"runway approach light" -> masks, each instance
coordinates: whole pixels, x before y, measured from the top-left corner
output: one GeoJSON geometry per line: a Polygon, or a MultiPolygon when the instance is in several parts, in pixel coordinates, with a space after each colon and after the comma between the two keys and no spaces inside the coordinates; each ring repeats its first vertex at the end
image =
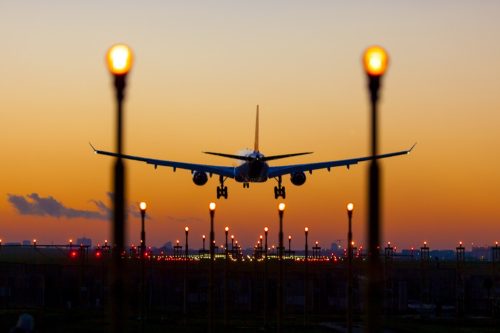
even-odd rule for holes
{"type": "Polygon", "coordinates": [[[363,62],[366,73],[370,76],[379,77],[377,76],[382,76],[385,72],[387,68],[388,64],[388,56],[386,51],[382,47],[378,46],[370,46],[365,52],[363,58],[363,62]]]}
{"type": "Polygon", "coordinates": [[[285,210],[285,203],[280,203],[278,206],[279,211],[282,212],[285,210]]]}
{"type": "Polygon", "coordinates": [[[348,203],[347,208],[348,211],[351,212],[352,212],[354,207],[353,203],[348,203]]]}
{"type": "Polygon", "coordinates": [[[146,211],[147,207],[147,204],[144,202],[140,202],[139,207],[141,211],[146,211]]]}
{"type": "Polygon", "coordinates": [[[114,44],[108,51],[106,57],[107,62],[109,71],[114,75],[120,76],[121,75],[126,75],[130,70],[132,66],[133,60],[133,55],[131,49],[127,45],[123,44],[114,44]]]}
{"type": "Polygon", "coordinates": [[[215,211],[216,205],[214,202],[211,202],[209,205],[210,212],[211,211],[215,211]]]}

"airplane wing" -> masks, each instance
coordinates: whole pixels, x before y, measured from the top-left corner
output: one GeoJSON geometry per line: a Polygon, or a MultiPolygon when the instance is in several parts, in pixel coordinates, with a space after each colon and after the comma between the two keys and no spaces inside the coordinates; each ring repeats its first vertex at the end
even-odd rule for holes
{"type": "Polygon", "coordinates": [[[305,172],[307,171],[312,172],[312,170],[323,169],[329,169],[333,167],[337,167],[344,166],[349,167],[360,162],[391,157],[401,155],[408,154],[412,151],[416,144],[414,144],[410,149],[386,154],[341,160],[305,164],[301,164],[281,166],[269,167],[268,178],[272,178],[289,174],[297,172],[305,172]]]}
{"type": "Polygon", "coordinates": [[[164,160],[142,157],[116,153],[98,150],[90,144],[95,153],[98,154],[116,157],[120,157],[124,159],[133,160],[147,163],[148,164],[154,165],[155,169],[159,166],[173,167],[174,171],[178,168],[192,171],[205,172],[211,174],[221,175],[225,177],[234,178],[234,167],[220,166],[214,166],[210,165],[198,164],[179,162],[164,160]]]}

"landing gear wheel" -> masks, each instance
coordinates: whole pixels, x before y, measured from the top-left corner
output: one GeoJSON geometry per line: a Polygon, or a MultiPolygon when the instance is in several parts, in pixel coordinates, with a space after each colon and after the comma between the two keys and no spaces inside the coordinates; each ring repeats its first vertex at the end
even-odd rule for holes
{"type": "Polygon", "coordinates": [[[286,194],[285,187],[282,187],[281,192],[281,196],[284,200],[286,198],[286,194]]]}
{"type": "Polygon", "coordinates": [[[228,197],[228,190],[227,186],[224,186],[221,192],[222,192],[221,194],[226,200],[228,197]]]}
{"type": "Polygon", "coordinates": [[[226,200],[228,197],[228,190],[227,186],[224,186],[224,182],[225,180],[223,176],[219,176],[220,186],[217,187],[217,199],[221,198],[219,197],[224,197],[226,200]]]}
{"type": "Polygon", "coordinates": [[[275,199],[278,199],[279,195],[279,192],[278,187],[275,186],[274,189],[274,193],[275,199]]]}

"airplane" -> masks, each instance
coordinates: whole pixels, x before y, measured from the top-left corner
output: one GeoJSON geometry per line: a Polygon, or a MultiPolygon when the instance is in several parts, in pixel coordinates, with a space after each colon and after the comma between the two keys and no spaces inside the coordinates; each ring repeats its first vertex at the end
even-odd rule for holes
{"type": "Polygon", "coordinates": [[[306,152],[267,156],[263,155],[259,149],[259,107],[257,104],[254,149],[250,152],[243,155],[237,155],[213,152],[203,152],[203,153],[237,160],[241,161],[240,165],[232,167],[228,166],[220,166],[179,162],[122,154],[99,150],[90,144],[96,154],[106,155],[125,159],[138,161],[153,165],[156,170],[158,166],[172,167],[174,172],[178,169],[191,170],[193,183],[199,186],[205,185],[210,177],[215,174],[219,176],[219,182],[220,186],[217,186],[217,199],[223,198],[228,199],[228,190],[225,181],[229,178],[233,178],[236,182],[243,183],[243,188],[249,188],[249,183],[262,183],[274,178],[277,182],[277,186],[274,187],[274,195],[276,200],[281,196],[284,200],[286,196],[285,186],[282,185],[282,177],[289,174],[291,183],[297,186],[303,185],[306,180],[306,176],[305,172],[312,174],[312,170],[323,169],[327,169],[329,172],[331,168],[336,167],[345,166],[349,169],[351,165],[366,161],[408,154],[412,151],[416,144],[413,145],[410,149],[386,154],[348,159],[313,163],[286,165],[280,166],[269,166],[267,162],[280,159],[310,154],[313,152],[306,152]]]}

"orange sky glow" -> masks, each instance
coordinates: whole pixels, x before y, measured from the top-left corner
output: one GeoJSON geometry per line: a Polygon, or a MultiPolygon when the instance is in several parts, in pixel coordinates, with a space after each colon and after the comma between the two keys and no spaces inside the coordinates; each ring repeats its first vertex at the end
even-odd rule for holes
{"type": "MultiPolygon", "coordinates": [[[[277,1],[255,2],[205,1],[78,2],[3,1],[0,5],[0,37],[3,45],[0,66],[2,164],[0,175],[0,238],[5,242],[37,238],[39,243],[60,243],[83,236],[91,237],[95,243],[110,239],[110,222],[106,218],[22,215],[11,201],[36,193],[40,199],[51,197],[69,210],[99,213],[99,204],[110,206],[112,158],[93,154],[88,142],[103,150],[114,150],[114,99],[112,81],[104,63],[108,47],[122,41],[134,48],[134,65],[128,79],[125,109],[125,152],[134,155],[205,164],[232,165],[233,161],[200,153],[207,150],[232,154],[254,145],[255,105],[260,104],[260,150],[267,155],[311,151],[315,154],[270,162],[274,165],[332,160],[369,155],[368,95],[361,61],[363,49],[372,44],[383,45],[390,54],[389,69],[383,81],[380,109],[380,151],[387,152],[408,149],[415,142],[419,143],[410,155],[383,160],[383,239],[399,247],[420,246],[425,239],[431,248],[452,248],[462,240],[465,246],[491,245],[500,238],[500,153],[500,92],[500,5],[499,1],[379,2],[277,1]]],[[[195,186],[188,171],[157,168],[138,162],[126,162],[129,206],[137,211],[140,200],[148,203],[147,240],[156,246],[182,238],[188,225],[194,248],[200,246],[202,233],[208,235],[209,221],[208,202],[216,201],[216,240],[222,243],[225,225],[244,246],[253,246],[268,225],[272,244],[277,241],[278,202],[273,195],[274,180],[244,188],[241,183],[228,180],[229,200],[216,200],[217,177],[202,187],[195,186]]],[[[347,230],[346,203],[354,202],[354,241],[365,244],[368,163],[350,167],[313,172],[302,187],[295,187],[286,176],[285,237],[292,236],[292,246],[303,247],[304,226],[309,226],[310,240],[327,247],[338,239],[345,246],[347,230]]],[[[140,223],[138,215],[129,216],[129,241],[138,243],[140,223]]]]}

